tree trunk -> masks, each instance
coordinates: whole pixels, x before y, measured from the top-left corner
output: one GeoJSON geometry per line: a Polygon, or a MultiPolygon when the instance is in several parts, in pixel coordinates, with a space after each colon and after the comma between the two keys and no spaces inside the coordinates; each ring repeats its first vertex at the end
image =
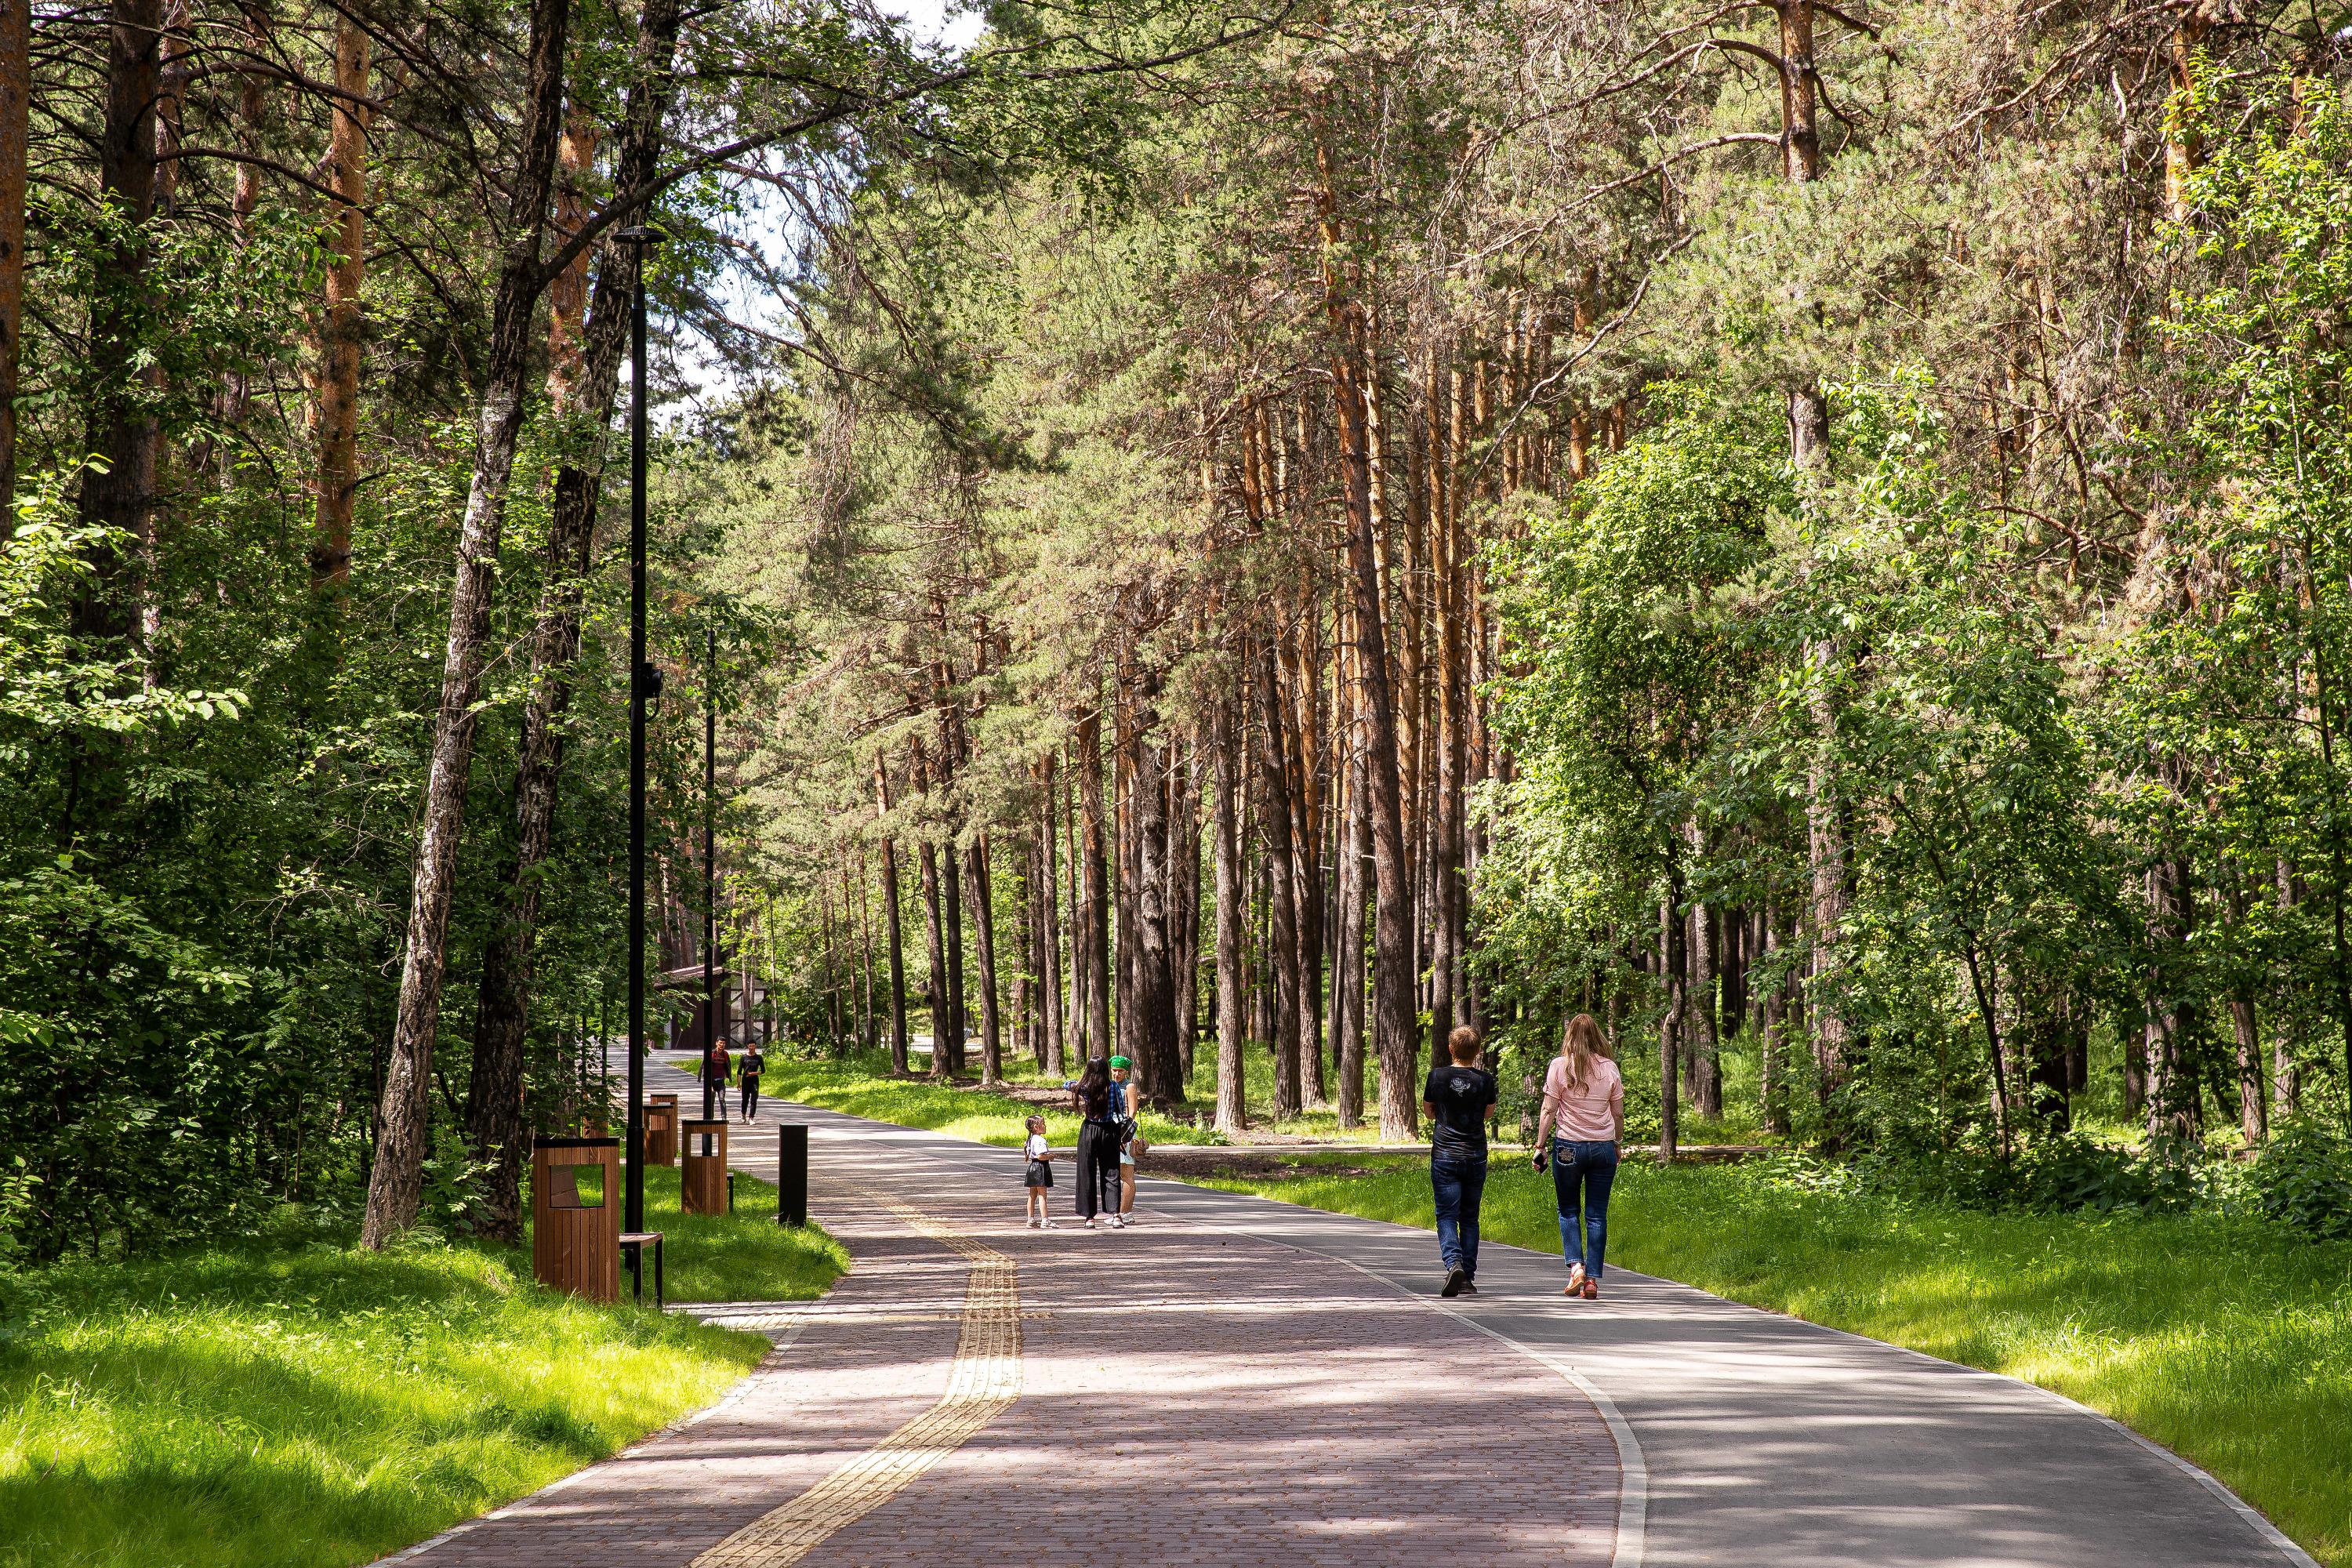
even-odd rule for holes
{"type": "Polygon", "coordinates": [[[1198,752],[1196,744],[1184,763],[1170,765],[1171,796],[1169,879],[1171,980],[1176,991],[1174,998],[1179,1100],[1189,1100],[1197,1047],[1199,1021],[1199,941],[1201,879],[1198,752]]]}
{"type": "MultiPolygon", "coordinates": [[[[904,1076],[908,1070],[908,1049],[898,868],[893,835],[885,832],[880,840],[885,931],[889,977],[891,1016],[891,1070],[894,1076],[904,1076]]],[[[887,769],[882,752],[877,752],[875,769],[877,819],[887,820],[890,808],[887,769]]]]}
{"type": "Polygon", "coordinates": [[[2187,956],[2196,924],[2189,864],[2184,859],[2168,858],[2150,868],[2147,875],[2152,955],[2149,970],[2150,997],[2145,1040],[2147,1056],[2147,1129],[2149,1137],[2189,1137],[2199,1116],[2200,1085],[2186,1046],[2198,1026],[2188,994],[2187,956]]]}
{"type": "MultiPolygon", "coordinates": [[[[2294,1053],[2294,1014],[2291,1007],[2282,1007],[2273,1031],[2272,1105],[2278,1117],[2293,1117],[2300,1112],[2299,1077],[2294,1053]]],[[[2290,921],[2296,901],[2294,880],[2284,858],[2275,860],[2276,907],[2283,925],[2290,921]]],[[[2282,989],[2292,981],[2292,969],[2283,963],[2280,967],[2282,989]]]]}
{"type": "MultiPolygon", "coordinates": [[[[501,879],[502,906],[484,952],[467,1101],[468,1129],[476,1159],[489,1165],[480,1219],[485,1234],[510,1242],[521,1237],[520,1168],[524,1150],[522,1097],[535,933],[545,862],[551,850],[564,750],[563,727],[579,650],[604,456],[603,444],[557,470],[549,530],[547,582],[531,637],[531,679],[524,708],[514,789],[515,853],[501,879]]],[[[598,270],[593,305],[581,339],[581,362],[566,396],[602,432],[609,424],[632,315],[634,265],[616,249],[606,249],[598,270]]],[[[677,0],[649,0],[641,19],[638,52],[648,74],[631,89],[616,177],[625,189],[652,177],[658,156],[662,119],[667,110],[678,11],[677,0]]],[[[342,560],[347,576],[349,509],[345,510],[342,560]]]]}
{"type": "Polygon", "coordinates": [[[1041,836],[1043,905],[1041,918],[1044,945],[1041,960],[1045,1016],[1045,1071],[1050,1079],[1065,1075],[1066,1023],[1058,902],[1058,877],[1056,848],[1058,838],[1055,758],[1050,752],[1045,761],[1045,820],[1041,836]]]}
{"type": "Polygon", "coordinates": [[[1089,1059],[1108,1055],[1111,1037],[1109,951],[1109,892],[1106,852],[1099,706],[1076,727],[1084,847],[1083,853],[1085,882],[1082,963],[1086,983],[1086,1055],[1089,1059]]]}
{"type": "Polygon", "coordinates": [[[1164,1108],[1182,1100],[1182,1084],[1178,1064],[1173,990],[1173,953],[1168,891],[1169,825],[1167,821],[1162,748],[1150,739],[1150,729],[1158,718],[1151,702],[1158,683],[1147,676],[1140,691],[1144,702],[1136,717],[1137,742],[1132,808],[1138,848],[1138,885],[1134,904],[1139,921],[1132,943],[1136,949],[1136,1080],[1143,1099],[1164,1108]]]}
{"type": "Polygon", "coordinates": [[[934,1036],[934,1074],[945,1080],[966,1070],[967,1016],[963,963],[964,933],[958,854],[952,835],[943,839],[940,848],[945,863],[940,885],[945,924],[944,949],[946,963],[946,1028],[943,1037],[934,1036]]]}
{"type": "Polygon", "coordinates": [[[142,339],[154,309],[144,287],[150,256],[147,231],[153,216],[163,18],[161,0],[111,0],[108,40],[107,85],[100,149],[100,196],[125,226],[89,300],[86,352],[96,392],[88,416],[86,450],[105,459],[83,471],[79,508],[81,521],[120,531],[128,542],[132,567],[127,596],[110,559],[76,610],[77,630],[90,637],[131,637],[144,650],[153,555],[153,501],[161,430],[143,405],[142,339]]]}
{"type": "Polygon", "coordinates": [[[0,542],[13,537],[16,480],[17,421],[15,410],[21,359],[29,136],[31,0],[0,0],[0,542]]]}
{"type": "MultiPolygon", "coordinates": [[[[1759,1034],[1760,1115],[1763,1127],[1769,1133],[1784,1134],[1788,1130],[1786,1086],[1782,1083],[1785,1046],[1787,980],[1785,976],[1762,994],[1759,1034]]],[[[1766,910],[1763,919],[1764,942],[1762,952],[1768,955],[1787,947],[1786,931],[1777,923],[1782,907],[1777,900],[1766,910]]]]}
{"type": "Polygon", "coordinates": [[[997,1087],[1003,1080],[1003,1049],[999,1013],[999,999],[987,837],[976,834],[964,857],[981,986],[982,1056],[982,1082],[984,1087],[997,1087]]]}
{"type": "Polygon", "coordinates": [[[1698,1115],[1709,1121],[1720,1121],[1723,1112],[1719,1067],[1719,1032],[1715,998],[1716,965],[1708,909],[1702,903],[1693,903],[1689,912],[1689,998],[1686,1010],[1695,1026],[1685,1033],[1694,1103],[1698,1115]]]}
{"type": "Polygon", "coordinates": [[[1333,967],[1332,1052],[1339,1079],[1337,1099],[1339,1125],[1350,1130],[1360,1122],[1363,1114],[1366,900],[1363,862],[1370,852],[1363,760],[1359,750],[1350,744],[1343,823],[1339,836],[1339,930],[1333,967]]]}
{"type": "Polygon", "coordinates": [[[472,478],[461,531],[420,844],[415,859],[406,949],[362,1237],[362,1245],[379,1249],[414,1224],[422,1194],[423,1164],[430,1142],[428,1124],[432,1049],[438,1027],[448,914],[456,883],[463,805],[507,491],[524,411],[530,332],[540,281],[539,250],[546,218],[561,104],[568,0],[531,0],[526,106],[509,222],[512,231],[497,287],[472,478]]]}
{"type": "MultiPolygon", "coordinates": [[[[1322,884],[1318,863],[1315,746],[1318,678],[1306,648],[1295,646],[1281,662],[1289,666],[1290,710],[1297,714],[1295,724],[1286,726],[1282,753],[1289,779],[1287,795],[1292,852],[1290,860],[1297,953],[1298,1002],[1296,1054],[1298,1064],[1301,1109],[1320,1110],[1328,1107],[1320,1052],[1321,919],[1322,884]]],[[[1296,636],[1302,644],[1311,630],[1311,605],[1296,636]]]]}
{"type": "Polygon", "coordinates": [[[1284,715],[1273,648],[1269,643],[1259,649],[1261,801],[1264,807],[1262,825],[1269,866],[1272,962],[1275,973],[1275,1076],[1273,1113],[1276,1121],[1295,1118],[1300,1111],[1301,977],[1293,866],[1292,826],[1287,774],[1282,742],[1284,715]]]}
{"type": "Polygon", "coordinates": [[[1395,707],[1390,679],[1369,492],[1370,484],[1352,347],[1345,340],[1344,306],[1340,342],[1334,346],[1333,367],[1347,511],[1349,558],[1360,648],[1367,805],[1375,877],[1372,1026],[1380,1084],[1381,1136],[1387,1142],[1411,1142],[1418,1136],[1419,1028],[1413,1003],[1412,889],[1403,830],[1395,707]]]}
{"type": "Polygon", "coordinates": [[[338,95],[332,102],[327,177],[337,202],[325,279],[319,348],[317,500],[310,564],[313,589],[329,590],[349,583],[354,505],[359,476],[357,433],[363,323],[361,312],[366,264],[367,142],[372,113],[367,105],[370,57],[370,37],[352,14],[337,13],[334,74],[338,95]]]}
{"type": "Polygon", "coordinates": [[[1660,1108],[1660,1151],[1662,1161],[1672,1163],[1678,1154],[1682,1052],[1680,1043],[1688,1002],[1685,976],[1687,957],[1685,923],[1678,910],[1683,882],[1678,872],[1670,877],[1668,893],[1660,905],[1659,962],[1666,994],[1666,1006],[1660,1024],[1661,1101],[1660,1108]]]}
{"type": "Polygon", "coordinates": [[[1213,827],[1215,865],[1217,1001],[1216,1005],[1218,1055],[1215,1127],[1229,1135],[1246,1128],[1245,1083],[1245,891],[1236,798],[1244,769],[1236,732],[1235,698],[1229,693],[1218,699],[1212,711],[1214,778],[1213,827]]]}
{"type": "MultiPolygon", "coordinates": [[[[935,1077],[944,1073],[945,1050],[944,1042],[948,1017],[947,965],[937,847],[928,831],[918,830],[919,874],[926,912],[927,957],[926,996],[931,1058],[930,1070],[935,1077]]],[[[922,745],[919,738],[910,742],[915,786],[919,793],[928,793],[929,780],[922,745]]]]}

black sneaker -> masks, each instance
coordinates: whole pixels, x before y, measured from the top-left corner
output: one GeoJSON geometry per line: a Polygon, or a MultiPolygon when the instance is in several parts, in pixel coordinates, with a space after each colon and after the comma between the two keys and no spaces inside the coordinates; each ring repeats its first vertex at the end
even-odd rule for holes
{"type": "Polygon", "coordinates": [[[1441,1291],[1442,1296],[1449,1299],[1458,1296],[1469,1285],[1468,1277],[1462,1268],[1456,1268],[1449,1271],[1441,1291]]]}
{"type": "Polygon", "coordinates": [[[1465,1277],[1461,1290],[1461,1294],[1474,1296],[1479,1293],[1474,1280],[1465,1277]]]}

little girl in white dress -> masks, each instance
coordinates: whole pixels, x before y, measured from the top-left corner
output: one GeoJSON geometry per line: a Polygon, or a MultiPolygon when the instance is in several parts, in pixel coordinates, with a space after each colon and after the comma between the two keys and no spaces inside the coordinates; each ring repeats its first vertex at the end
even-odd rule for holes
{"type": "Polygon", "coordinates": [[[1054,1155],[1046,1139],[1045,1118],[1034,1114],[1026,1121],[1027,1134],[1024,1148],[1025,1163],[1024,1182],[1027,1191],[1027,1225],[1032,1228],[1055,1228],[1047,1214],[1047,1196],[1054,1181],[1050,1163],[1054,1155]]]}

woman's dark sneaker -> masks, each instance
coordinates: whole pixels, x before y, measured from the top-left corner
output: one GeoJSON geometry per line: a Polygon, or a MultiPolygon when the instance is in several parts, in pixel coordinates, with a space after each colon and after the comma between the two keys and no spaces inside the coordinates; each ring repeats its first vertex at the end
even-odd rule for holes
{"type": "Polygon", "coordinates": [[[1463,1285],[1461,1294],[1475,1296],[1479,1293],[1474,1279],[1465,1278],[1463,1285]]]}
{"type": "Polygon", "coordinates": [[[1442,1296],[1448,1299],[1459,1296],[1468,1283],[1468,1277],[1463,1269],[1456,1268],[1449,1271],[1441,1292],[1442,1296]]]}

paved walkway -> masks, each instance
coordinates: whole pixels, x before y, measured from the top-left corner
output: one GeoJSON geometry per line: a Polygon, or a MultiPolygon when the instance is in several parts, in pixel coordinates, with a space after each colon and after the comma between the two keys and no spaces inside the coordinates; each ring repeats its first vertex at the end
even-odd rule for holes
{"type": "Polygon", "coordinates": [[[2272,1568],[2310,1562],[2211,1482],[2104,1419],[2036,1389],[1614,1270],[1600,1303],[1563,1302],[1557,1258],[1488,1247],[1476,1300],[1436,1301],[1433,1241],[1424,1233],[1150,1180],[1129,1232],[1025,1229],[1016,1154],[802,1108],[778,1108],[739,1134],[737,1165],[772,1175],[777,1111],[812,1124],[812,1207],[856,1263],[826,1301],[779,1313],[747,1306],[721,1313],[779,1336],[778,1351],[718,1406],[533,1497],[403,1556],[422,1564],[886,1568],[1008,1563],[1364,1568],[1442,1563],[2025,1568],[2272,1568]]]}

